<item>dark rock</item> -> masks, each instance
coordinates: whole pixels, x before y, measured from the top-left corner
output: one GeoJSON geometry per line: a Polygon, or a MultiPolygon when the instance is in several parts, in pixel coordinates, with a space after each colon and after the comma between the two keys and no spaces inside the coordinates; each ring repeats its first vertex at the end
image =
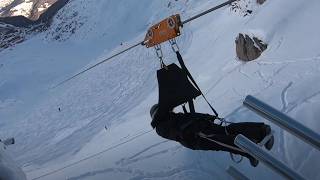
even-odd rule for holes
{"type": "Polygon", "coordinates": [[[31,20],[23,16],[11,16],[13,17],[8,17],[0,18],[0,22],[1,22],[12,25],[18,27],[28,27],[34,24],[34,21],[31,20]]]}
{"type": "Polygon", "coordinates": [[[248,59],[246,53],[245,43],[245,39],[243,35],[243,34],[240,33],[235,42],[236,44],[236,52],[239,59],[248,59]]]}
{"type": "Polygon", "coordinates": [[[40,15],[39,19],[36,21],[39,25],[39,23],[43,23],[47,25],[50,25],[53,17],[57,14],[57,12],[67,4],[70,0],[58,0],[58,1],[48,8],[47,11],[40,15]]]}
{"type": "Polygon", "coordinates": [[[241,60],[247,61],[251,61],[256,59],[260,56],[263,51],[267,49],[267,44],[266,44],[261,40],[255,37],[251,38],[247,35],[244,35],[240,33],[235,42],[236,44],[236,51],[237,57],[241,60]]]}
{"type": "MultiPolygon", "coordinates": [[[[29,13],[29,15],[25,18],[35,21],[39,18],[41,14],[47,10],[47,7],[44,7],[44,5],[48,5],[49,7],[53,4],[57,2],[59,0],[28,0],[28,2],[32,2],[33,4],[32,8],[29,13]]],[[[1,10],[1,17],[9,17],[13,16],[15,10],[14,9],[16,6],[23,2],[22,0],[16,0],[14,1],[5,7],[4,6],[1,10]]]]}
{"type": "Polygon", "coordinates": [[[259,4],[263,4],[266,0],[257,0],[258,5],[259,4]]]}
{"type": "Polygon", "coordinates": [[[51,6],[42,14],[40,16],[37,20],[31,20],[23,16],[18,16],[4,17],[0,17],[0,22],[1,22],[12,25],[18,27],[29,27],[34,25],[43,24],[49,26],[51,22],[52,19],[57,12],[67,4],[70,0],[59,0],[51,6]]]}
{"type": "Polygon", "coordinates": [[[15,45],[16,44],[20,43],[25,40],[26,29],[25,28],[21,28],[10,25],[5,25],[7,24],[0,23],[0,50],[3,49],[8,48],[15,45]]]}
{"type": "Polygon", "coordinates": [[[3,49],[13,46],[16,44],[23,42],[29,34],[36,33],[43,31],[44,31],[51,25],[53,17],[57,14],[57,12],[67,4],[70,0],[58,0],[58,1],[48,8],[47,11],[40,15],[39,19],[35,21],[29,19],[23,16],[16,16],[10,17],[0,18],[0,51],[3,49]]]}

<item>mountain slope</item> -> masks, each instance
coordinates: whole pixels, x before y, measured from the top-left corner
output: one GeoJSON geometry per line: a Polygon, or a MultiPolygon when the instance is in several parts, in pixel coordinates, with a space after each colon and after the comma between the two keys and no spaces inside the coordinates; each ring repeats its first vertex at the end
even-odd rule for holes
{"type": "MultiPolygon", "coordinates": [[[[231,163],[251,178],[258,177],[262,179],[281,178],[262,165],[254,169],[250,167],[247,159],[237,165],[232,163],[227,153],[195,151],[188,150],[174,142],[169,142],[157,136],[150,126],[149,109],[157,100],[157,88],[155,72],[159,65],[153,50],[140,47],[108,62],[56,89],[49,88],[81,70],[142,39],[147,28],[152,24],[173,13],[181,12],[184,19],[219,3],[203,0],[150,2],[146,0],[141,1],[89,1],[73,1],[58,13],[49,30],[19,45],[15,49],[1,52],[0,85],[0,119],[5,119],[1,124],[1,136],[15,135],[18,144],[12,150],[17,159],[24,167],[30,179],[48,173],[100,151],[107,149],[104,153],[68,168],[64,169],[41,179],[104,179],[109,176],[118,179],[210,179],[214,177],[218,179],[229,179],[224,170],[231,163]],[[108,132],[103,128],[107,124],[108,132]]],[[[203,90],[222,116],[233,122],[263,120],[241,106],[243,100],[246,95],[251,94],[278,108],[301,121],[317,132],[320,128],[320,124],[315,120],[320,106],[319,85],[315,83],[319,79],[320,61],[317,43],[320,39],[317,20],[319,1],[313,0],[307,4],[303,1],[268,1],[260,7],[253,0],[240,1],[254,12],[249,15],[232,11],[229,6],[184,26],[183,35],[177,40],[187,65],[203,90]],[[268,48],[257,61],[246,63],[238,61],[235,54],[235,39],[238,33],[254,34],[269,44],[268,48]]],[[[312,179],[320,177],[317,167],[320,154],[273,125],[276,132],[276,146],[272,153],[308,178],[312,179]]],[[[164,46],[165,63],[176,61],[170,47],[164,46]]],[[[204,101],[199,98],[196,102],[197,110],[201,112],[210,112],[204,101]]]]}
{"type": "Polygon", "coordinates": [[[43,13],[52,5],[58,1],[56,0],[4,0],[0,2],[0,17],[20,16],[23,16],[29,19],[33,20],[37,20],[40,16],[43,13]]]}

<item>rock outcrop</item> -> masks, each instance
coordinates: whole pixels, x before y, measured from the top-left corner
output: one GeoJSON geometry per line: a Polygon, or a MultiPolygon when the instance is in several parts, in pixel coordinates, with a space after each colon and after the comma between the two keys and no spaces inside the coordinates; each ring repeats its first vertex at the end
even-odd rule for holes
{"type": "Polygon", "coordinates": [[[247,61],[251,61],[256,59],[260,56],[263,51],[267,49],[267,44],[265,43],[261,40],[256,37],[251,38],[251,37],[245,34],[246,35],[244,35],[240,33],[235,42],[236,44],[236,52],[237,56],[240,60],[247,61]]]}
{"type": "Polygon", "coordinates": [[[257,0],[257,3],[261,5],[262,4],[267,0],[257,0]]]}
{"type": "Polygon", "coordinates": [[[31,26],[35,24],[35,22],[23,16],[14,16],[10,17],[6,17],[0,18],[0,22],[7,24],[12,25],[16,27],[27,27],[31,26]]]}
{"type": "Polygon", "coordinates": [[[70,0],[60,0],[47,9],[47,11],[40,15],[40,17],[35,21],[29,19],[23,16],[16,16],[10,17],[0,18],[0,51],[3,49],[13,46],[16,44],[23,42],[29,34],[40,32],[46,30],[51,24],[53,18],[60,9],[66,5],[69,1],[70,0]]]}
{"type": "Polygon", "coordinates": [[[0,17],[2,17],[23,16],[31,20],[36,21],[40,16],[42,14],[52,5],[58,1],[59,0],[7,0],[7,3],[3,2],[5,3],[0,4],[1,5],[0,12],[0,17]]]}
{"type": "Polygon", "coordinates": [[[36,25],[38,25],[42,23],[48,25],[51,23],[51,20],[56,13],[70,1],[68,0],[59,0],[51,6],[43,13],[41,14],[37,20],[31,20],[26,17],[22,16],[1,17],[0,18],[0,22],[12,25],[18,27],[30,27],[36,25]]]}
{"type": "Polygon", "coordinates": [[[15,44],[20,43],[25,40],[25,29],[23,28],[19,28],[12,26],[4,24],[0,24],[0,50],[8,48],[14,45],[15,44]]]}

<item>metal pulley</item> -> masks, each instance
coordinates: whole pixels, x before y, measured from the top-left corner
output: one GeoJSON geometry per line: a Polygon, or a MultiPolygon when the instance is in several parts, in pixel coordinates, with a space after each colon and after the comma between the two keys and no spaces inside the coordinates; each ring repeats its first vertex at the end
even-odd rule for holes
{"type": "Polygon", "coordinates": [[[147,48],[152,47],[156,45],[158,45],[163,42],[165,42],[181,35],[180,31],[180,27],[182,27],[181,19],[179,14],[177,14],[169,17],[156,24],[149,28],[149,30],[148,30],[144,40],[144,44],[147,48]]]}

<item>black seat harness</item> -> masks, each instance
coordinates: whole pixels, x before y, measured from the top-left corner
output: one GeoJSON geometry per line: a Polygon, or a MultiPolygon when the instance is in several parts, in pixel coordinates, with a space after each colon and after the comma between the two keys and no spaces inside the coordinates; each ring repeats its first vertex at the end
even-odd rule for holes
{"type": "MultiPolygon", "coordinates": [[[[182,69],[186,74],[189,79],[190,79],[193,84],[201,94],[204,99],[207,103],[213,112],[216,117],[216,118],[220,118],[219,117],[217,112],[210,103],[202,92],[198,85],[187,68],[184,63],[183,59],[179,51],[176,51],[177,58],[180,65],[182,69]]],[[[193,101],[189,101],[188,104],[189,102],[190,113],[195,112],[194,105],[193,101]]],[[[183,110],[186,111],[185,106],[183,106],[183,110]]]]}
{"type": "Polygon", "coordinates": [[[158,105],[157,116],[152,123],[153,128],[160,122],[157,122],[161,119],[159,116],[165,115],[173,110],[176,106],[182,105],[182,108],[185,114],[189,113],[193,114],[196,113],[194,104],[193,100],[197,97],[201,95],[207,103],[214,114],[212,115],[214,120],[217,119],[223,122],[223,118],[219,118],[219,116],[217,112],[209,102],[194,79],[186,66],[182,57],[179,51],[178,47],[174,48],[175,42],[171,42],[172,48],[176,54],[180,67],[173,63],[169,65],[165,65],[162,58],[162,52],[160,46],[156,51],[158,56],[160,60],[161,69],[157,70],[157,76],[159,88],[159,98],[158,105]],[[190,112],[187,111],[185,106],[188,102],[190,112]]]}

